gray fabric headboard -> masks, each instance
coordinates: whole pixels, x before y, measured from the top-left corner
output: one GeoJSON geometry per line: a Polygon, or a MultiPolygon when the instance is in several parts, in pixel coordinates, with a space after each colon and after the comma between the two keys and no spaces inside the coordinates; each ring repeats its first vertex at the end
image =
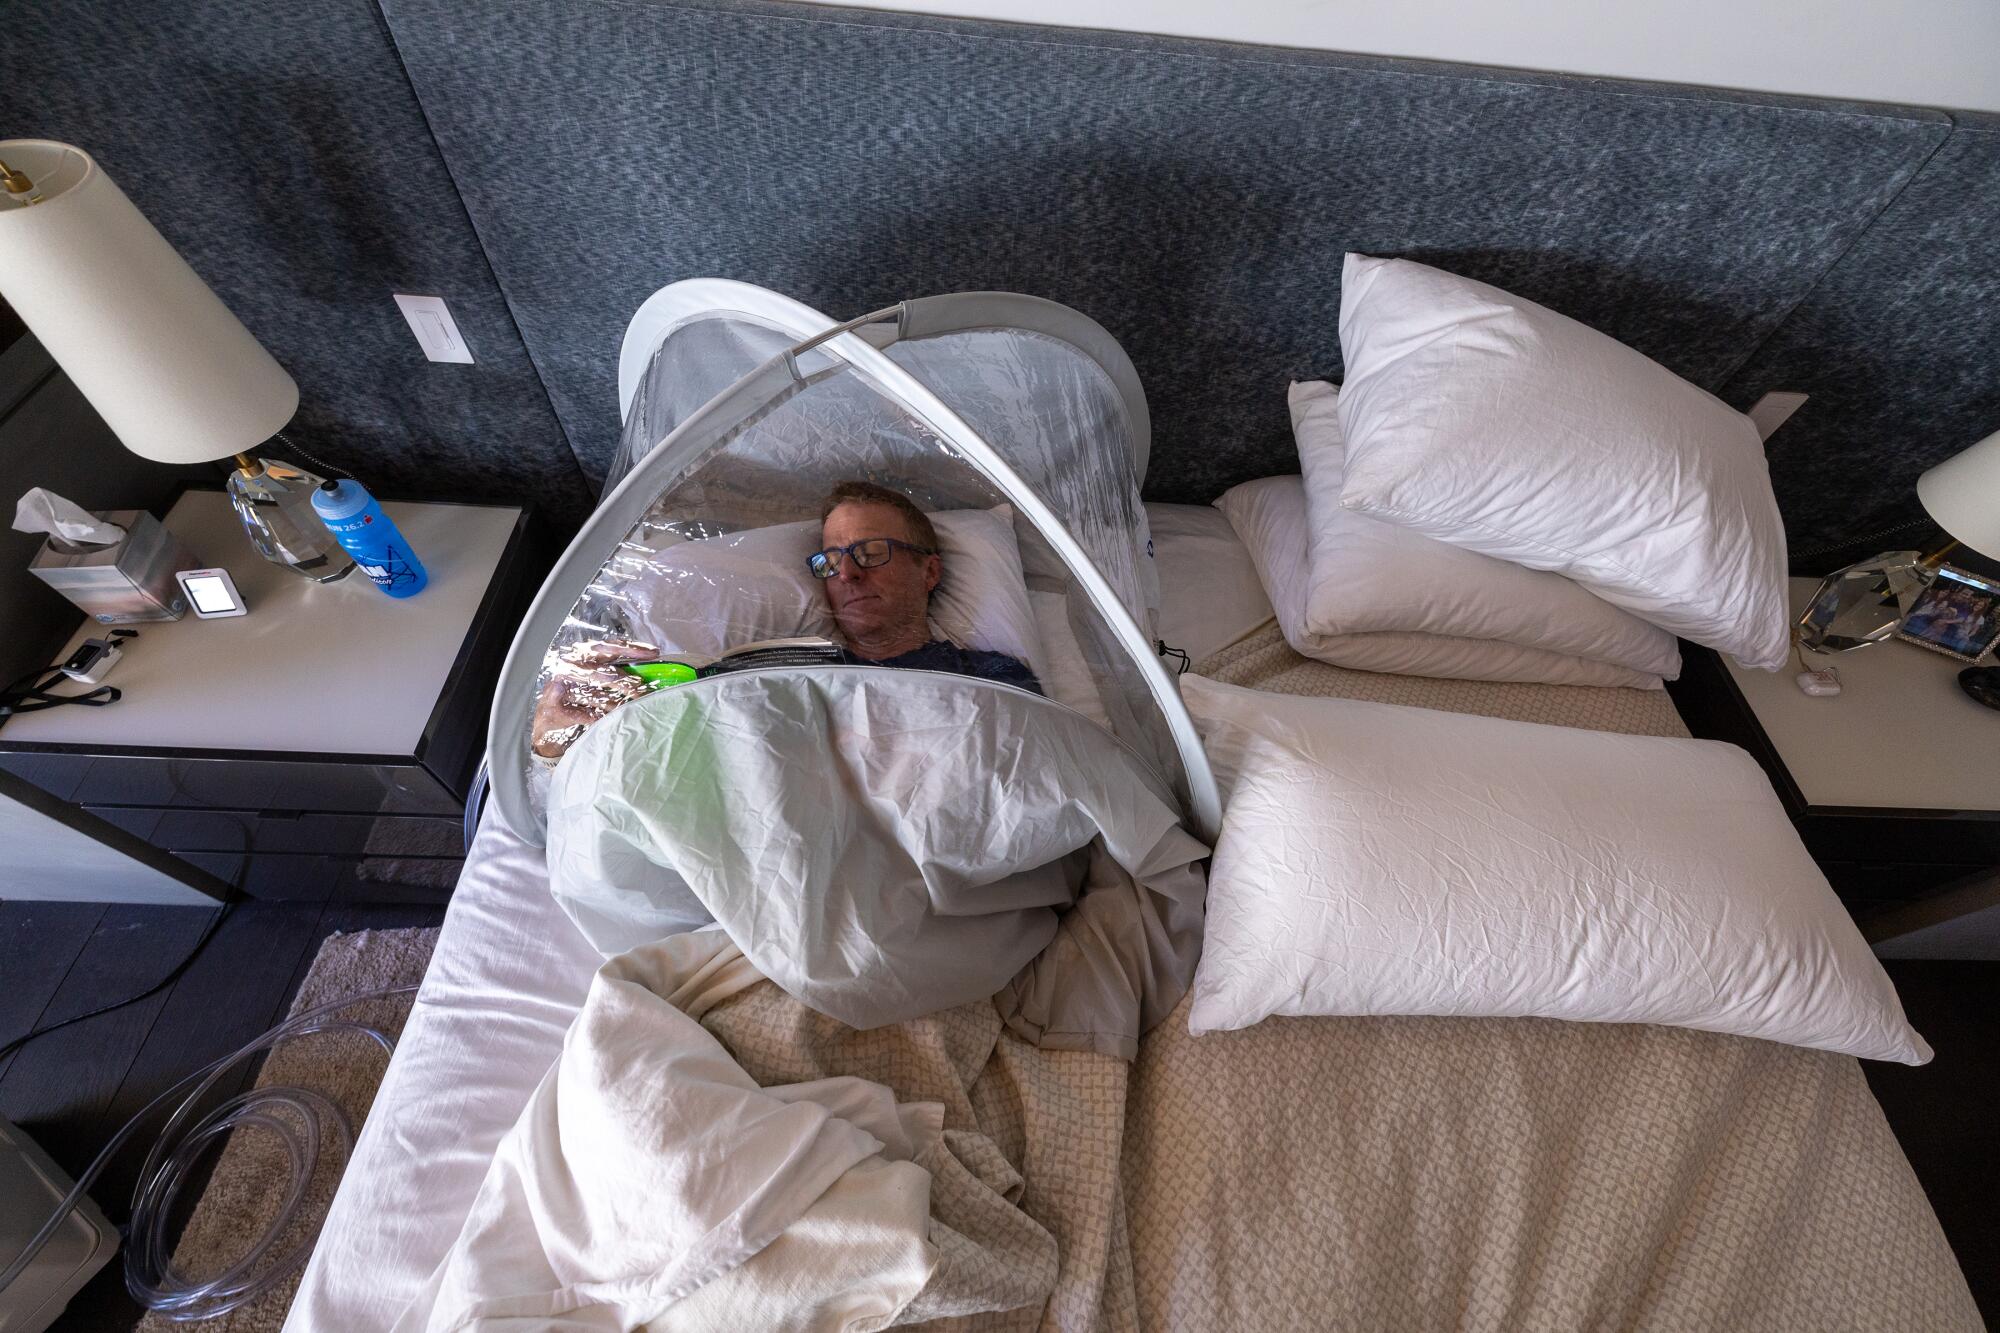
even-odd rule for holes
{"type": "Polygon", "coordinates": [[[184,151],[260,178],[237,214],[204,213],[173,190],[160,120],[182,71],[133,81],[134,52],[177,40],[173,29],[99,0],[62,0],[26,23],[68,54],[54,114],[0,100],[13,123],[100,146],[137,200],[237,308],[308,386],[370,423],[364,449],[435,448],[490,491],[514,479],[574,510],[580,471],[600,479],[616,442],[615,356],[624,322],[646,294],[675,279],[712,274],[767,284],[843,318],[909,296],[992,287],[1056,298],[1102,321],[1133,355],[1153,409],[1152,498],[1200,501],[1243,478],[1296,469],[1282,402],[1287,379],[1341,375],[1336,329],[1340,256],[1349,249],[1413,257],[1499,284],[1604,329],[1742,408],[1770,388],[1813,395],[1769,447],[1782,505],[1802,567],[1916,518],[1914,475],[2000,424],[2000,118],[1249,47],[736,0],[379,0],[306,7],[193,0],[180,26],[289,81],[270,90],[231,73],[184,151]],[[438,372],[415,361],[385,297],[391,284],[464,302],[482,367],[442,406],[438,372]],[[305,286],[324,298],[321,326],[302,335],[281,296],[305,286]],[[388,428],[405,396],[447,429],[388,428]],[[260,166],[232,163],[249,140],[260,166]]]}

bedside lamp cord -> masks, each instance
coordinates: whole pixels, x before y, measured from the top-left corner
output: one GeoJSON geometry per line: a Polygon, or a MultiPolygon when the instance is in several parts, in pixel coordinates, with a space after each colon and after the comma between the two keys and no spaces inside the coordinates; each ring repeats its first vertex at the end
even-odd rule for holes
{"type": "Polygon", "coordinates": [[[295,1038],[341,1031],[367,1037],[391,1053],[396,1043],[377,1026],[336,1015],[364,1003],[413,993],[418,987],[406,985],[356,995],[303,1012],[170,1086],[117,1131],[23,1251],[0,1274],[0,1291],[7,1288],[58,1230],[118,1149],[125,1145],[139,1125],[183,1088],[196,1084],[173,1112],[142,1166],[126,1231],[126,1286],[136,1300],[177,1323],[215,1318],[247,1303],[299,1270],[311,1253],[320,1227],[307,1225],[297,1244],[271,1258],[271,1250],[297,1219],[320,1162],[323,1145],[338,1139],[343,1158],[351,1154],[353,1131],[343,1110],[326,1095],[297,1087],[257,1086],[224,1101],[203,1117],[194,1113],[205,1095],[232,1066],[295,1038]],[[290,1161],[291,1177],[277,1215],[246,1253],[214,1277],[196,1282],[173,1264],[169,1228],[180,1193],[203,1154],[238,1127],[268,1131],[280,1140],[290,1161]]]}
{"type": "Polygon", "coordinates": [[[280,431],[272,437],[286,449],[298,456],[308,463],[320,469],[322,478],[335,479],[347,478],[351,475],[346,470],[332,467],[309,452],[293,443],[284,432],[280,431]]]}

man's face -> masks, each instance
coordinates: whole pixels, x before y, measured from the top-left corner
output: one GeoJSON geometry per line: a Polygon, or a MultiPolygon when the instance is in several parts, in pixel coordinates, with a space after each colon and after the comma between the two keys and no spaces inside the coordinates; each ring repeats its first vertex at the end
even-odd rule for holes
{"type": "MultiPolygon", "coordinates": [[[[907,549],[894,548],[888,563],[865,569],[850,557],[842,559],[837,573],[822,582],[830,607],[843,634],[852,642],[868,642],[896,634],[921,631],[926,621],[929,594],[941,577],[941,562],[937,556],[921,556],[907,549]]],[[[903,515],[891,505],[850,501],[837,506],[823,521],[822,547],[843,547],[863,539],[885,537],[915,544],[903,515]]]]}

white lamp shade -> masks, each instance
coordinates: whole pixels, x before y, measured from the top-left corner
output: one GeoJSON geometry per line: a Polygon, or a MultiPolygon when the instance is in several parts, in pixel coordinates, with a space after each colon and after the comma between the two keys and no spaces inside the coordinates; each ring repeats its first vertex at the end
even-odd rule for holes
{"type": "Polygon", "coordinates": [[[0,292],[129,450],[149,459],[178,465],[214,460],[253,448],[283,428],[298,408],[298,386],[84,151],[48,140],[0,140],[0,159],[32,181],[43,202],[27,205],[0,193],[0,292]]]}
{"type": "Polygon", "coordinates": [[[2000,559],[2000,432],[1994,433],[1959,454],[1930,468],[1917,479],[1917,494],[1926,511],[1952,538],[1985,556],[2000,559]]]}

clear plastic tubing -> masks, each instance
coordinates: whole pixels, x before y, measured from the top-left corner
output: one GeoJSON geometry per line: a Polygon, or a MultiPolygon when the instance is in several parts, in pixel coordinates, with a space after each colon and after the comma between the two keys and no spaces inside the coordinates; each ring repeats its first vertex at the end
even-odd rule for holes
{"type": "Polygon", "coordinates": [[[297,1037],[343,1031],[366,1036],[391,1053],[395,1042],[376,1027],[335,1016],[351,1007],[416,991],[414,985],[365,992],[298,1014],[234,1052],[190,1074],[160,1094],[113,1136],[27,1247],[0,1274],[0,1291],[8,1287],[53,1235],[114,1155],[149,1117],[190,1084],[195,1084],[168,1120],[142,1166],[125,1238],[126,1286],[137,1301],[176,1323],[213,1319],[250,1302],[303,1266],[317,1238],[318,1226],[305,1227],[299,1243],[274,1256],[271,1251],[296,1218],[325,1146],[336,1139],[344,1156],[352,1150],[353,1131],[343,1111],[330,1098],[303,1088],[254,1086],[195,1119],[202,1098],[232,1066],[297,1037]],[[197,1282],[174,1267],[168,1226],[180,1191],[204,1153],[237,1127],[267,1131],[279,1139],[290,1161],[290,1181],[275,1219],[247,1251],[218,1275],[197,1282]]]}

